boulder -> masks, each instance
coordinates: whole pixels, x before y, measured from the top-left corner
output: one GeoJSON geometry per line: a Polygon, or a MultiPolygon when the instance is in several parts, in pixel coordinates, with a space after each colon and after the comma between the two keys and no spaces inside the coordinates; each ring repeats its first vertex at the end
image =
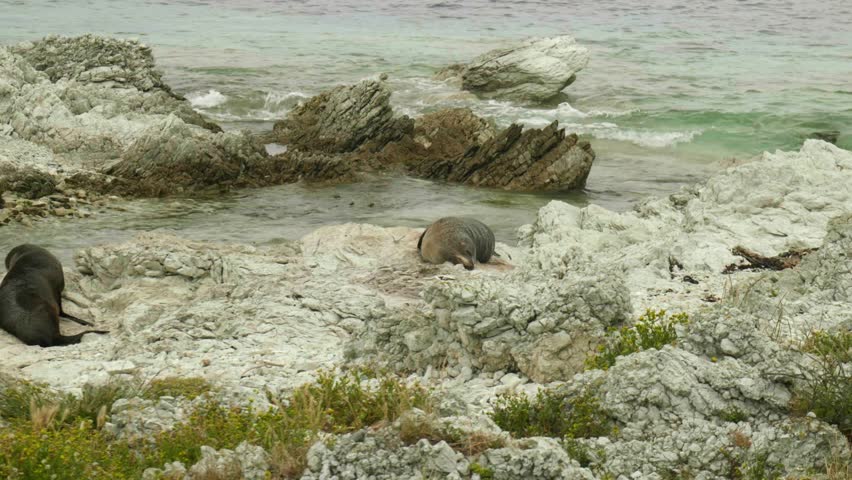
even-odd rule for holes
{"type": "Polygon", "coordinates": [[[369,149],[374,151],[410,132],[414,122],[406,116],[395,117],[389,102],[391,92],[382,81],[366,80],[351,86],[340,86],[311,98],[289,113],[285,120],[274,123],[273,134],[278,143],[285,144],[291,149],[328,153],[340,153],[351,152],[369,143],[369,149]]]}
{"type": "Polygon", "coordinates": [[[577,44],[573,37],[565,35],[553,37],[528,40],[516,46],[489,51],[473,60],[462,72],[462,88],[475,93],[485,98],[497,98],[527,102],[542,102],[555,96],[574,81],[577,72],[586,67],[590,57],[588,49],[577,44]]]}

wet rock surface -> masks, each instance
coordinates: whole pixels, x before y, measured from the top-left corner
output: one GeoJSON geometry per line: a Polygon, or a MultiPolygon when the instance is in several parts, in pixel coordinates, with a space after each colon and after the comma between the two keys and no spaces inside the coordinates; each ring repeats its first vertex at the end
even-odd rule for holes
{"type": "Polygon", "coordinates": [[[368,143],[375,150],[411,131],[414,122],[406,116],[395,117],[389,102],[391,92],[382,81],[366,80],[351,86],[339,86],[329,91],[313,97],[289,113],[286,119],[278,122],[274,125],[273,132],[278,142],[295,149],[329,153],[341,153],[350,152],[368,143]]]}
{"type": "Polygon", "coordinates": [[[422,178],[516,191],[563,191],[584,187],[595,157],[590,145],[559,128],[556,122],[543,129],[527,129],[515,124],[497,133],[492,124],[464,108],[439,110],[412,121],[406,117],[394,117],[389,101],[390,93],[381,82],[365,81],[351,87],[340,87],[311,99],[275,125],[272,139],[287,144],[288,151],[278,155],[258,170],[261,177],[276,177],[286,181],[341,182],[358,178],[357,172],[398,172],[422,178]]]}
{"type": "Polygon", "coordinates": [[[479,186],[518,191],[563,191],[584,187],[595,157],[589,142],[580,142],[575,134],[567,135],[555,122],[544,129],[524,129],[521,125],[514,124],[490,139],[480,144],[472,144],[462,155],[448,159],[439,157],[432,163],[421,163],[413,168],[420,176],[479,186]]]}

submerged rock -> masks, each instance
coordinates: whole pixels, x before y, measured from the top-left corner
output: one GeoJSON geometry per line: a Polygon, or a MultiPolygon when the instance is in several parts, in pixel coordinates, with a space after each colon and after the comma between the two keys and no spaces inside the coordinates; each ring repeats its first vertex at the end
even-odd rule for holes
{"type": "Polygon", "coordinates": [[[478,57],[463,68],[452,66],[439,73],[439,78],[450,78],[454,72],[460,72],[462,88],[475,93],[485,98],[498,98],[528,102],[539,102],[547,100],[559,94],[562,90],[573,82],[577,73],[587,66],[590,57],[588,49],[577,44],[573,37],[565,35],[553,37],[528,40],[516,46],[492,50],[478,57]]]}

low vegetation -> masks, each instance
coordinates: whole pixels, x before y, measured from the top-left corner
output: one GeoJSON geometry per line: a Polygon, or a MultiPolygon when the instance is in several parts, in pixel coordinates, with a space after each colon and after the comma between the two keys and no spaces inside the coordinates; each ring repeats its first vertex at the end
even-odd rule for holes
{"type": "Polygon", "coordinates": [[[611,435],[613,430],[607,414],[601,407],[593,389],[589,388],[579,395],[572,396],[541,388],[533,399],[523,393],[504,395],[497,399],[491,417],[497,425],[517,438],[536,436],[544,436],[560,438],[585,438],[611,435]]]}
{"type": "Polygon", "coordinates": [[[130,387],[118,384],[87,388],[79,399],[59,395],[35,383],[6,381],[0,388],[0,414],[9,427],[0,430],[0,478],[16,479],[138,479],[147,467],[161,468],[165,463],[179,461],[189,466],[201,459],[200,447],[206,445],[216,449],[233,448],[243,442],[258,445],[269,451],[273,478],[289,478],[302,474],[307,450],[319,437],[320,432],[345,433],[384,422],[392,422],[405,412],[414,408],[430,411],[432,399],[430,392],[417,384],[408,384],[396,377],[384,374],[371,378],[363,371],[336,376],[329,372],[319,375],[316,381],[302,386],[284,398],[270,398],[274,406],[267,410],[221,405],[211,398],[201,402],[190,414],[186,421],[145,441],[135,442],[113,438],[102,429],[110,404],[128,394],[157,398],[162,395],[193,397],[209,390],[209,385],[195,380],[188,381],[169,379],[154,383],[144,392],[122,390],[130,387]]]}
{"type": "Polygon", "coordinates": [[[587,368],[607,370],[614,365],[618,357],[627,355],[652,348],[659,349],[666,345],[674,344],[677,338],[676,325],[688,323],[688,317],[687,313],[680,313],[668,315],[665,310],[653,310],[649,309],[631,326],[624,326],[617,330],[612,330],[605,342],[598,347],[597,352],[589,357],[586,361],[587,368]]]}
{"type": "Polygon", "coordinates": [[[803,351],[810,354],[815,361],[806,373],[800,387],[796,389],[791,405],[794,414],[803,415],[813,412],[818,418],[835,425],[852,441],[852,332],[848,331],[830,332],[816,331],[811,334],[802,347],[803,351]]]}

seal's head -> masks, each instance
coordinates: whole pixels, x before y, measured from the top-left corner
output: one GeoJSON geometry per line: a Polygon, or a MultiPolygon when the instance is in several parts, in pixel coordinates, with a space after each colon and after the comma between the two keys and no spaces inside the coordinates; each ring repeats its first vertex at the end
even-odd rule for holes
{"type": "Polygon", "coordinates": [[[23,244],[17,246],[10,250],[5,259],[5,266],[7,270],[10,270],[17,260],[23,255],[31,251],[34,246],[29,244],[23,244]]]}
{"type": "Polygon", "coordinates": [[[8,272],[17,262],[27,257],[26,265],[40,265],[51,262],[58,262],[53,255],[43,248],[39,246],[31,244],[21,244],[11,249],[5,259],[5,265],[8,272]]]}

